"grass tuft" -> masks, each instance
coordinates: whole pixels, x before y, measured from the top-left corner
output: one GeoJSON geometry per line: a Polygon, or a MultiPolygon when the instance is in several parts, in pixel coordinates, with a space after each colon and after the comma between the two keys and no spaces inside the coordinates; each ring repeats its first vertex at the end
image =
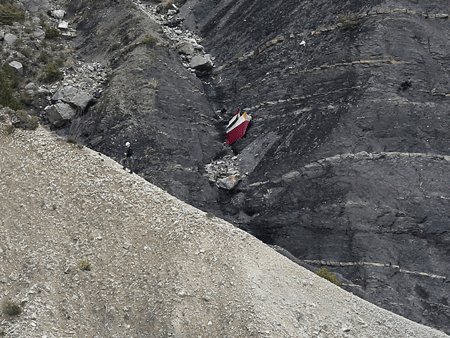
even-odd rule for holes
{"type": "Polygon", "coordinates": [[[322,267],[315,273],[319,276],[325,279],[338,286],[341,286],[341,282],[339,280],[336,276],[336,275],[329,271],[326,267],[322,267]]]}
{"type": "Polygon", "coordinates": [[[81,259],[78,264],[78,268],[83,271],[91,271],[91,266],[90,262],[86,259],[81,259]]]}
{"type": "Polygon", "coordinates": [[[0,25],[11,25],[15,22],[23,22],[25,18],[25,12],[21,9],[11,4],[5,3],[7,4],[0,4],[0,25]]]}
{"type": "Polygon", "coordinates": [[[339,16],[339,22],[341,26],[342,29],[345,30],[349,31],[354,30],[361,24],[361,20],[358,16],[354,14],[349,13],[347,14],[343,14],[339,16]]]}
{"type": "Polygon", "coordinates": [[[3,314],[10,316],[17,316],[21,314],[22,310],[22,309],[19,305],[15,303],[10,300],[4,300],[2,304],[2,310],[3,314]]]}
{"type": "Polygon", "coordinates": [[[52,63],[49,63],[45,66],[43,75],[41,76],[41,80],[46,83],[53,83],[57,81],[62,80],[64,77],[63,73],[55,62],[50,62],[52,63]]]}

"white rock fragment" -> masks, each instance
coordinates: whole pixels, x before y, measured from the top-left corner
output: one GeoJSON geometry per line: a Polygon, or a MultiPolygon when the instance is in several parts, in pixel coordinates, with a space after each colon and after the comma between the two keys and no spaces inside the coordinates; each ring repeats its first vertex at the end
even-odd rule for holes
{"type": "Polygon", "coordinates": [[[58,28],[64,30],[68,29],[69,25],[67,21],[62,21],[58,24],[58,28]]]}
{"type": "Polygon", "coordinates": [[[23,66],[20,62],[16,61],[13,61],[8,64],[8,65],[20,74],[23,74],[23,66]]]}
{"type": "Polygon", "coordinates": [[[55,10],[51,11],[51,16],[53,16],[55,18],[59,19],[63,19],[66,13],[64,10],[58,9],[60,10],[55,10]]]}
{"type": "Polygon", "coordinates": [[[9,46],[14,45],[18,38],[16,35],[10,33],[6,33],[3,38],[4,42],[9,46]]]}

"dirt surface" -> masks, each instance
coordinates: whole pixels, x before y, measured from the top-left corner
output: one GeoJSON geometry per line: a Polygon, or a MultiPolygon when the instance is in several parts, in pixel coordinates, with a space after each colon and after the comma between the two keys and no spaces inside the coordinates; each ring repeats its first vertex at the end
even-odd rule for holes
{"type": "Polygon", "coordinates": [[[129,174],[109,158],[56,137],[40,127],[37,131],[16,130],[10,135],[2,124],[0,138],[0,239],[0,297],[21,304],[23,312],[18,317],[9,317],[2,312],[0,319],[0,331],[7,337],[286,337],[445,337],[444,333],[417,324],[375,306],[348,293],[290,261],[248,234],[223,221],[183,203],[134,174],[129,174]],[[81,261],[89,262],[90,270],[81,270],[81,261]]]}

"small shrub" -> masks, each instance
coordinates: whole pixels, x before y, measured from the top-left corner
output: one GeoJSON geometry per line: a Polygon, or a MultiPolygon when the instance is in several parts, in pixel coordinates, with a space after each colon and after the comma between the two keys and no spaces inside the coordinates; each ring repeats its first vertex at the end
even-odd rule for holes
{"type": "Polygon", "coordinates": [[[336,275],[329,271],[326,267],[322,267],[315,273],[319,276],[325,279],[338,286],[341,286],[341,282],[339,280],[336,276],[336,275]]]}
{"type": "Polygon", "coordinates": [[[50,58],[49,54],[47,52],[43,51],[43,53],[42,51],[37,59],[38,62],[40,63],[47,64],[49,62],[50,58]]]}
{"type": "Polygon", "coordinates": [[[39,124],[39,118],[36,116],[29,115],[26,111],[22,110],[18,110],[16,111],[12,111],[9,113],[11,117],[12,123],[12,125],[16,128],[18,128],[26,130],[34,130],[38,128],[39,124]]]}
{"type": "Polygon", "coordinates": [[[0,106],[8,107],[15,110],[23,108],[23,106],[20,100],[17,96],[18,89],[20,82],[20,77],[13,70],[8,67],[4,67],[3,69],[0,69],[0,106]]]}
{"type": "Polygon", "coordinates": [[[17,304],[13,302],[10,300],[5,300],[2,305],[2,311],[5,315],[12,316],[18,316],[22,311],[21,307],[17,304]]]}
{"type": "Polygon", "coordinates": [[[15,22],[23,22],[25,18],[25,14],[23,10],[14,6],[15,5],[9,4],[0,4],[0,25],[11,25],[15,22]]]}
{"type": "Polygon", "coordinates": [[[23,48],[19,48],[19,52],[25,56],[25,57],[30,58],[31,58],[33,54],[33,50],[31,48],[27,47],[21,47],[23,48]]]}
{"type": "Polygon", "coordinates": [[[155,46],[157,42],[158,41],[156,37],[151,34],[146,34],[143,39],[141,43],[150,47],[155,46]]]}
{"type": "Polygon", "coordinates": [[[361,23],[360,19],[357,15],[349,13],[350,14],[344,14],[339,16],[339,22],[343,30],[353,30],[357,28],[360,24],[361,23]]]}
{"type": "Polygon", "coordinates": [[[76,140],[77,139],[71,136],[70,136],[66,139],[67,143],[68,143],[76,145],[78,144],[78,141],[76,140]]]}
{"type": "Polygon", "coordinates": [[[53,27],[46,27],[45,30],[45,39],[50,40],[55,39],[60,36],[60,32],[57,28],[53,27]]]}
{"type": "Polygon", "coordinates": [[[15,129],[16,128],[12,125],[8,125],[5,127],[5,131],[7,135],[10,135],[14,133],[15,129]]]}
{"type": "Polygon", "coordinates": [[[149,87],[155,90],[158,89],[159,83],[159,81],[157,79],[153,78],[151,78],[148,82],[149,87]]]}
{"type": "Polygon", "coordinates": [[[78,264],[78,268],[83,271],[91,271],[91,266],[90,262],[86,259],[82,259],[84,260],[80,260],[78,264]]]}
{"type": "Polygon", "coordinates": [[[44,73],[42,77],[41,78],[42,81],[48,83],[52,83],[63,79],[63,74],[56,64],[52,62],[52,63],[47,64],[45,68],[44,69],[44,73]]]}

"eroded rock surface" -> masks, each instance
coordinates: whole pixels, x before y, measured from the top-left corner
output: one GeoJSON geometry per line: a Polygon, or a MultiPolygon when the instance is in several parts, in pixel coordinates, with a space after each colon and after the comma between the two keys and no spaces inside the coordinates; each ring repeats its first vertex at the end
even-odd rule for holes
{"type": "Polygon", "coordinates": [[[317,266],[326,265],[345,276],[366,293],[366,299],[415,320],[450,332],[450,309],[448,305],[450,290],[447,247],[450,240],[449,166],[448,157],[450,153],[449,122],[450,103],[449,42],[450,27],[448,2],[375,1],[203,1],[191,0],[181,9],[184,22],[202,36],[204,46],[216,59],[212,78],[214,90],[209,92],[217,108],[244,105],[249,107],[254,119],[246,138],[235,145],[236,155],[242,158],[248,175],[234,190],[234,195],[222,195],[222,210],[267,242],[284,247],[297,257],[317,266]]]}

